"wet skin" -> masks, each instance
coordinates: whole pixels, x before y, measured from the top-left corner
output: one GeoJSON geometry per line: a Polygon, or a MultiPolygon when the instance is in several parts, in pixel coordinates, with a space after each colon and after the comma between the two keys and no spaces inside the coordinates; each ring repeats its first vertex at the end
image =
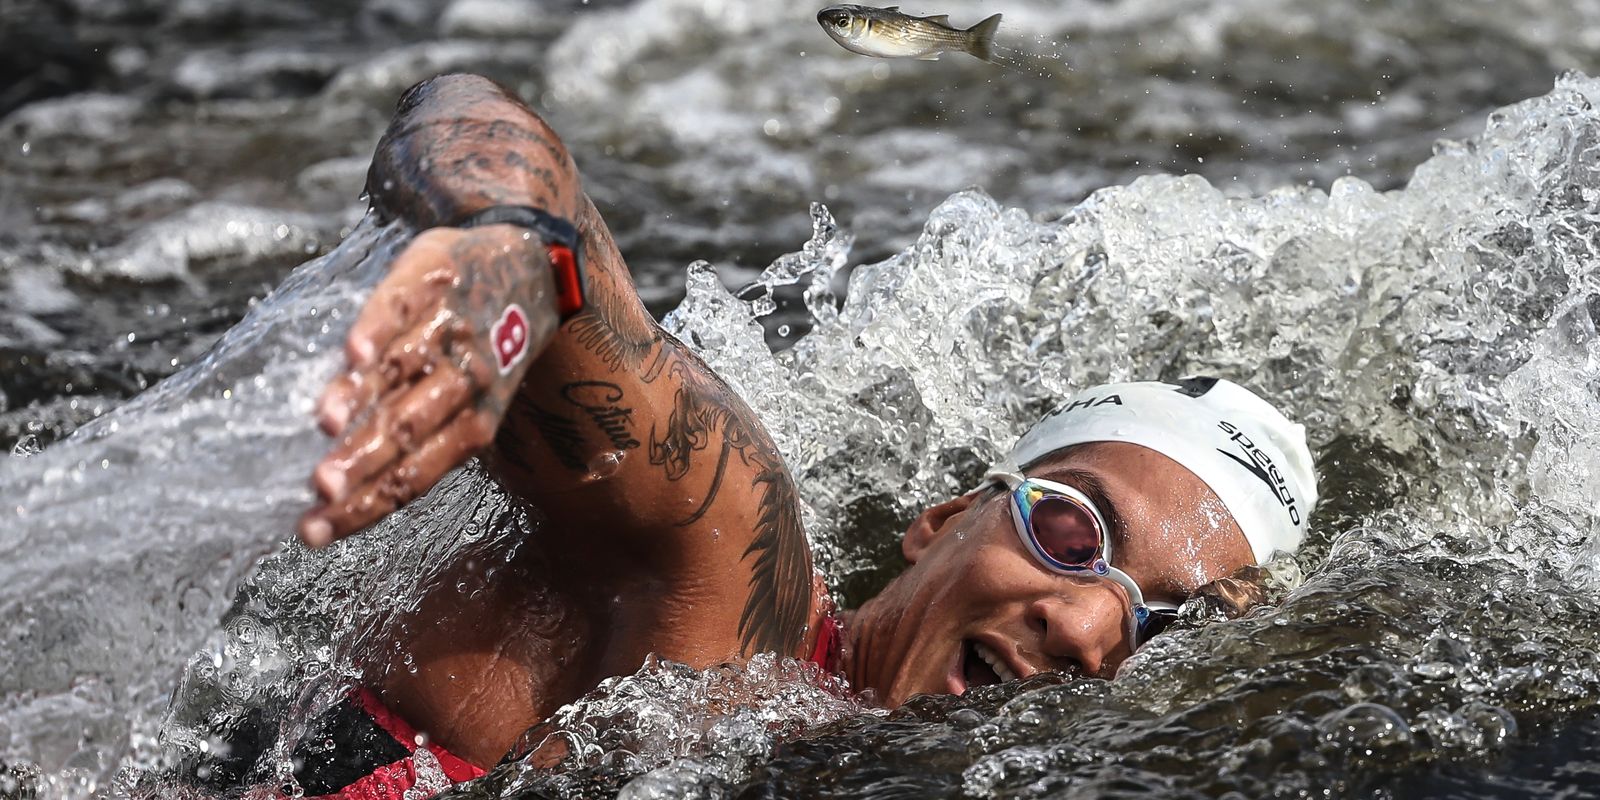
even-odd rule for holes
{"type": "MultiPolygon", "coordinates": [[[[1108,579],[1066,576],[1048,571],[1025,550],[1015,531],[1005,491],[988,490],[958,497],[924,511],[907,532],[901,546],[910,567],[848,619],[852,649],[846,664],[852,685],[876,687],[891,707],[918,693],[962,693],[972,679],[993,683],[995,676],[968,645],[977,641],[1004,660],[1017,678],[1053,669],[1108,678],[1131,652],[1128,629],[1130,610],[1126,591],[1108,579]]],[[[1182,601],[1204,586],[1255,562],[1246,539],[1214,493],[1192,473],[1159,453],[1127,443],[1094,443],[1055,453],[1025,471],[1028,475],[1075,486],[1114,511],[1113,563],[1136,580],[1148,600],[1182,601]]]]}
{"type": "MultiPolygon", "coordinates": [[[[319,500],[300,520],[299,536],[315,548],[349,536],[427,491],[447,472],[477,454],[505,489],[537,506],[547,522],[493,573],[477,563],[454,564],[395,633],[394,660],[364,663],[365,680],[396,712],[458,755],[483,767],[497,762],[523,731],[612,676],[635,672],[648,653],[701,668],[763,652],[809,656],[829,600],[812,569],[794,482],[765,429],[733,391],[647,314],[605,225],[581,189],[576,168],[553,131],[511,94],[481,77],[457,75],[432,79],[407,92],[375,155],[368,183],[376,213],[419,230],[363,306],[346,341],[347,364],[320,398],[317,421],[335,444],[310,475],[319,500]],[[494,204],[535,205],[575,221],[582,234],[588,306],[571,319],[559,320],[543,243],[512,226],[450,227],[465,215],[494,204]],[[496,361],[497,327],[512,303],[526,312],[525,351],[508,367],[496,361]]],[[[847,620],[842,664],[852,684],[896,705],[916,692],[956,692],[997,675],[966,658],[965,642],[977,641],[1004,658],[1018,676],[1060,667],[1108,676],[1130,651],[1121,589],[1047,573],[1028,556],[1013,532],[1002,492],[954,498],[925,512],[906,534],[907,572],[847,620]]],[[[1249,550],[1230,517],[1198,479],[1154,452],[1126,445],[1090,445],[1045,462],[1032,473],[1069,484],[1096,477],[1126,525],[1113,559],[1154,599],[1174,600],[1250,561],[1249,550]]]]}
{"type": "Polygon", "coordinates": [[[299,535],[316,548],[356,532],[427,491],[448,471],[477,454],[507,491],[539,507],[546,522],[495,576],[475,575],[467,564],[429,589],[419,612],[396,632],[395,661],[363,664],[367,681],[394,710],[458,755],[483,767],[495,763],[523,731],[609,677],[635,672],[648,654],[703,667],[765,651],[804,655],[821,610],[792,480],[770,438],[738,396],[648,316],[603,221],[581,189],[576,169],[554,132],[509,92],[481,77],[453,74],[409,89],[378,147],[367,184],[377,213],[419,230],[358,313],[346,343],[347,366],[328,386],[317,407],[318,423],[335,444],[310,475],[319,500],[300,520],[299,535]],[[571,319],[558,320],[547,255],[541,243],[514,226],[451,227],[461,217],[494,204],[533,205],[572,220],[581,231],[588,305],[571,319]],[[496,362],[496,325],[513,303],[526,312],[525,353],[507,370],[496,362]],[[458,579],[492,581],[477,598],[453,590],[458,579]]]}

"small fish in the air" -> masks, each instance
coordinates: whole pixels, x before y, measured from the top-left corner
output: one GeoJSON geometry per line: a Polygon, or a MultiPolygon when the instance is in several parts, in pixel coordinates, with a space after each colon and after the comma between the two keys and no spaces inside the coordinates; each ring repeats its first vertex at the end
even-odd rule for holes
{"type": "Polygon", "coordinates": [[[993,40],[1003,15],[997,13],[965,30],[952,27],[947,15],[917,17],[900,12],[898,6],[885,8],[846,4],[827,7],[818,13],[817,19],[826,32],[845,49],[864,55],[883,58],[914,58],[936,61],[944,51],[964,52],[982,60],[996,63],[993,40]]]}

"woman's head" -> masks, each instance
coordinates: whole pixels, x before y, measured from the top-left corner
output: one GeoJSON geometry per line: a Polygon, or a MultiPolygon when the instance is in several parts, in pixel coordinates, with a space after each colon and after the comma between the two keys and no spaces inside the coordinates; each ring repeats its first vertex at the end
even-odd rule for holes
{"type": "Polygon", "coordinates": [[[1177,604],[1281,550],[1297,547],[1317,494],[1302,431],[1268,405],[1234,383],[1206,380],[1178,384],[1120,384],[1082,392],[1026,433],[997,473],[1008,476],[928,509],[909,527],[902,545],[909,568],[855,614],[848,667],[853,684],[876,689],[891,706],[919,693],[962,693],[967,687],[1059,669],[1108,678],[1141,641],[1139,608],[1177,604]],[[1086,529],[1101,537],[1105,559],[1054,549],[1051,526],[1068,526],[1080,542],[1086,529]]]}

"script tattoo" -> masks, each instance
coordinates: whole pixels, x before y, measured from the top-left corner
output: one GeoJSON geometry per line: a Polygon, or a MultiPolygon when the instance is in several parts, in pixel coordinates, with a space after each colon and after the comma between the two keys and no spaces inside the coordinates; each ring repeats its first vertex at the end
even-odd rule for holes
{"type": "MultiPolygon", "coordinates": [[[[541,407],[525,394],[519,393],[512,401],[510,416],[521,424],[532,425],[540,434],[559,463],[570,470],[582,472],[588,468],[582,455],[587,443],[574,420],[541,407]]],[[[515,438],[514,425],[503,425],[496,438],[497,454],[531,474],[534,469],[524,454],[527,446],[515,438]]]]}
{"type": "Polygon", "coordinates": [[[633,409],[617,405],[623,398],[623,390],[614,383],[599,381],[581,381],[565,385],[561,392],[563,399],[584,411],[606,436],[613,447],[622,450],[639,448],[640,443],[631,433],[633,409]]]}
{"type": "MultiPolygon", "coordinates": [[[[645,447],[666,480],[705,487],[699,506],[675,524],[686,526],[699,522],[721,495],[732,466],[738,463],[757,497],[753,535],[741,558],[750,568],[747,597],[737,629],[744,652],[771,651],[791,655],[798,649],[811,604],[810,552],[799,518],[798,498],[792,478],[765,431],[742,401],[684,346],[658,329],[627,284],[627,269],[609,243],[596,244],[603,224],[585,199],[577,210],[588,269],[589,308],[566,323],[567,338],[612,373],[630,372],[645,383],[673,382],[673,410],[653,423],[647,439],[637,433],[624,397],[592,384],[573,395],[517,406],[516,416],[532,424],[551,453],[567,468],[580,469],[590,442],[579,429],[594,423],[612,447],[645,447]],[[588,417],[587,424],[553,413],[547,405],[573,401],[588,417]]],[[[402,98],[398,115],[383,136],[367,180],[374,208],[382,219],[401,217],[417,228],[452,224],[466,212],[498,203],[560,207],[578,183],[574,166],[552,131],[508,92],[482,78],[445,76],[422,83],[402,98]]],[[[534,262],[477,252],[473,274],[457,288],[464,329],[480,333],[450,339],[451,355],[482,392],[479,413],[499,421],[529,361],[521,361],[509,376],[498,376],[489,330],[511,301],[535,315],[535,298],[516,293],[507,281],[534,262]]],[[[498,444],[500,454],[525,464],[528,444],[507,433],[498,444]]],[[[550,320],[534,317],[529,327],[542,334],[550,320]]]]}
{"type": "MultiPolygon", "coordinates": [[[[602,273],[592,286],[590,309],[567,324],[574,341],[612,370],[629,369],[647,386],[666,380],[675,384],[671,411],[651,424],[647,440],[648,463],[660,467],[666,480],[705,486],[699,505],[673,524],[689,527],[703,519],[720,497],[733,463],[743,467],[757,493],[755,533],[741,558],[750,565],[749,590],[737,627],[743,651],[791,654],[798,649],[810,609],[812,583],[810,549],[800,520],[798,495],[791,475],[764,429],[744,402],[688,348],[655,326],[621,278],[602,273]]],[[[618,406],[623,400],[618,396],[589,394],[584,402],[589,406],[618,406]]]]}

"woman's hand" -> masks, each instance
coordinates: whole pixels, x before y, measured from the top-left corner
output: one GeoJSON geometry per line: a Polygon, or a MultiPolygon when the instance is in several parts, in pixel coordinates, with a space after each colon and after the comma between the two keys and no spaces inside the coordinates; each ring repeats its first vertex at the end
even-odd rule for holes
{"type": "Polygon", "coordinates": [[[310,546],[321,547],[365,527],[430,489],[440,478],[492,442],[511,398],[531,363],[545,347],[559,325],[546,249],[540,239],[517,226],[495,225],[469,229],[437,228],[420,233],[395,261],[389,275],[378,285],[351,329],[345,345],[349,368],[330,383],[317,405],[320,428],[340,441],[312,472],[320,502],[299,520],[299,536],[310,546]]]}

